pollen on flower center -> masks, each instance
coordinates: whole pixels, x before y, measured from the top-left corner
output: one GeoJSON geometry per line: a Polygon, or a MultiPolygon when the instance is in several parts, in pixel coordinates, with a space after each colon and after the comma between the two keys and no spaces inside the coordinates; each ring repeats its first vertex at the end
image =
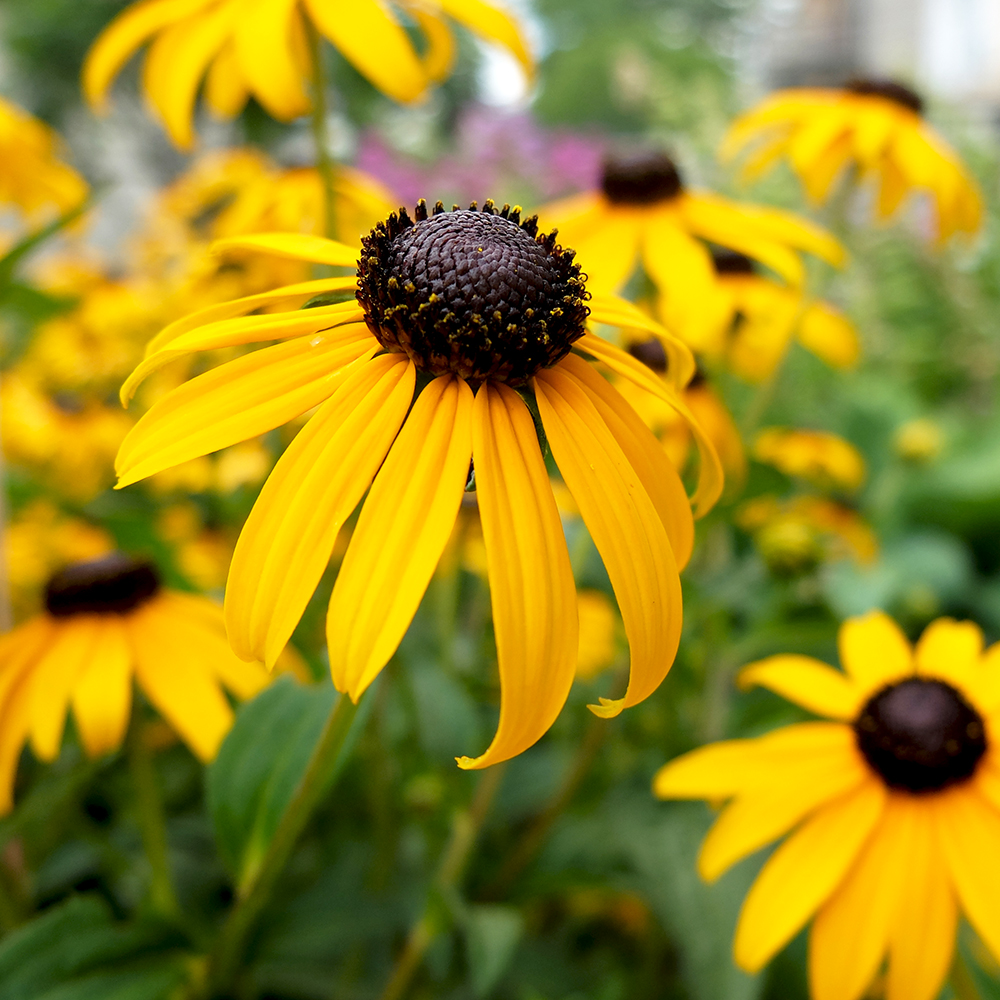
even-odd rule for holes
{"type": "Polygon", "coordinates": [[[609,158],[604,162],[601,184],[602,191],[611,203],[629,205],[646,205],[674,198],[682,191],[683,185],[677,168],[673,160],[664,153],[655,152],[636,155],[609,158]]]}
{"type": "Polygon", "coordinates": [[[911,89],[895,81],[885,79],[858,78],[850,80],[844,88],[853,94],[877,96],[889,100],[918,114],[922,114],[924,107],[924,101],[918,94],[911,89]]]}
{"type": "Polygon", "coordinates": [[[46,586],[45,605],[50,615],[60,618],[83,614],[102,613],[127,613],[153,597],[159,591],[160,581],[156,570],[150,563],[134,559],[122,553],[114,553],[104,558],[70,565],[54,575],[46,586]]]}
{"type": "Polygon", "coordinates": [[[554,233],[539,236],[534,218],[521,222],[518,208],[497,210],[491,200],[479,209],[446,211],[439,201],[429,216],[425,202],[418,203],[413,222],[403,208],[362,239],[357,297],[370,330],[387,351],[407,354],[420,370],[434,376],[452,372],[477,385],[488,378],[522,386],[538,371],[559,361],[585,331],[588,295],[573,252],[557,246],[554,233]]]}
{"type": "Polygon", "coordinates": [[[969,778],[986,750],[985,728],[981,716],[954,687],[939,680],[912,678],[882,689],[868,701],[854,723],[857,744],[867,761],[889,786],[917,793],[934,791],[969,778]]]}

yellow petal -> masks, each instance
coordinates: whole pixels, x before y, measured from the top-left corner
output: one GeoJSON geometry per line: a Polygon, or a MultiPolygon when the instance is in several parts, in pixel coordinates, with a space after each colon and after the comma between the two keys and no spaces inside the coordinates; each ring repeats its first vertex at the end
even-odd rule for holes
{"type": "Polygon", "coordinates": [[[825,302],[818,302],[813,304],[802,314],[797,336],[800,343],[831,366],[842,369],[851,367],[857,362],[860,352],[858,336],[853,324],[840,312],[825,302]]]}
{"type": "Polygon", "coordinates": [[[882,783],[872,778],[855,790],[820,809],[777,849],[764,866],[745,899],[738,923],[734,945],[736,963],[749,972],[757,972],[792,938],[841,883],[881,815],[887,795],[882,783]]]}
{"type": "Polygon", "coordinates": [[[356,267],[359,252],[357,248],[322,237],[309,234],[274,232],[242,236],[227,237],[213,242],[209,250],[215,253],[224,253],[231,250],[251,250],[284,258],[334,266],[356,267]]]}
{"type": "Polygon", "coordinates": [[[861,757],[853,748],[844,748],[844,752],[804,761],[797,767],[785,769],[781,781],[766,788],[755,789],[738,797],[726,807],[712,827],[701,848],[698,859],[698,871],[705,880],[714,881],[733,864],[777,839],[823,804],[834,800],[860,786],[870,774],[861,757]]]}
{"type": "Polygon", "coordinates": [[[558,366],[540,371],[533,381],[543,426],[559,470],[579,508],[607,570],[617,598],[631,652],[630,679],[624,698],[614,701],[604,699],[591,709],[603,717],[610,717],[648,697],[659,686],[672,664],[680,638],[682,611],[681,590],[676,561],[659,515],[617,440],[579,384],[558,366]]]}
{"type": "Polygon", "coordinates": [[[454,67],[456,48],[454,37],[450,28],[445,19],[420,7],[415,7],[410,12],[416,21],[426,42],[426,48],[422,60],[425,73],[431,82],[439,83],[448,77],[454,67]]]}
{"type": "Polygon", "coordinates": [[[228,579],[225,606],[227,630],[234,651],[243,659],[264,661],[270,669],[287,642],[328,563],[339,530],[367,490],[401,426],[413,396],[414,368],[400,355],[381,355],[354,369],[333,396],[312,416],[279,460],[260,493],[236,545],[228,579]]]}
{"type": "Polygon", "coordinates": [[[996,862],[1000,841],[1000,813],[982,799],[970,782],[927,798],[928,807],[933,811],[935,830],[963,912],[982,940],[991,950],[995,959],[1000,960],[1000,908],[996,905],[1000,896],[1000,867],[996,862]]]}
{"type": "Polygon", "coordinates": [[[78,731],[85,750],[92,759],[116,749],[121,745],[128,727],[132,698],[132,653],[121,617],[117,615],[102,616],[100,631],[91,657],[74,684],[72,692],[72,705],[78,731]]]}
{"type": "Polygon", "coordinates": [[[306,9],[316,27],[343,55],[350,63],[378,89],[395,100],[408,104],[423,95],[427,85],[427,79],[422,65],[404,29],[377,0],[350,0],[340,3],[331,3],[327,0],[304,0],[306,9]]]}
{"type": "Polygon", "coordinates": [[[516,23],[500,9],[482,0],[434,0],[438,5],[453,18],[484,39],[493,41],[507,48],[520,63],[529,80],[534,79],[535,69],[534,62],[516,23]]]}
{"type": "Polygon", "coordinates": [[[360,328],[356,339],[346,341],[341,337],[329,337],[321,333],[281,343],[235,359],[185,382],[158,400],[130,431],[120,447],[116,464],[120,488],[175,465],[265,433],[316,406],[332,394],[355,363],[371,357],[379,346],[365,328],[360,328]]]}
{"type": "Polygon", "coordinates": [[[551,206],[545,213],[546,226],[558,227],[561,244],[575,251],[577,260],[587,277],[587,289],[593,293],[611,294],[619,291],[636,269],[641,229],[641,216],[632,209],[606,206],[602,198],[588,203],[576,217],[563,218],[558,206],[551,206]]]}
{"type": "Polygon", "coordinates": [[[32,673],[32,685],[30,711],[32,748],[38,758],[46,762],[55,760],[59,754],[70,696],[79,676],[91,662],[96,652],[101,630],[101,620],[95,615],[83,615],[60,621],[50,645],[40,658],[32,673]]]}
{"type": "Polygon", "coordinates": [[[303,85],[303,72],[295,57],[293,35],[299,0],[253,0],[244,6],[235,33],[236,54],[241,75],[257,98],[272,116],[282,121],[289,121],[309,111],[310,101],[303,85]]]}
{"type": "Polygon", "coordinates": [[[849,676],[813,658],[791,654],[773,656],[749,665],[741,671],[738,678],[740,687],[747,688],[757,685],[765,687],[808,710],[825,717],[847,721],[854,720],[864,696],[849,676]]]}
{"type": "Polygon", "coordinates": [[[453,529],[467,480],[472,452],[472,393],[465,380],[449,375],[436,378],[421,391],[373,483],[358,520],[331,596],[327,621],[327,634],[332,676],[335,686],[356,701],[392,656],[410,624],[453,529]]]}
{"type": "Polygon", "coordinates": [[[896,163],[894,159],[887,155],[882,160],[878,170],[880,181],[876,209],[877,218],[885,220],[895,213],[910,190],[907,179],[896,163]]]}
{"type": "Polygon", "coordinates": [[[235,44],[231,39],[222,48],[210,66],[205,84],[205,100],[212,111],[221,118],[229,119],[238,115],[245,105],[249,96],[249,91],[241,76],[237,62],[235,44]]]}
{"type": "Polygon", "coordinates": [[[812,171],[816,168],[823,169],[825,157],[834,145],[847,134],[852,122],[851,108],[841,106],[831,108],[822,114],[818,114],[798,128],[787,144],[789,164],[803,181],[814,200],[824,192],[817,193],[810,182],[812,171]]]}
{"type": "Polygon", "coordinates": [[[506,385],[485,383],[476,394],[473,423],[473,442],[477,492],[487,558],[501,685],[501,710],[498,730],[487,751],[477,758],[459,757],[460,768],[480,768],[511,758],[534,744],[551,726],[565,702],[575,674],[579,636],[575,586],[561,523],[530,413],[521,398],[506,385]]]}
{"type": "Polygon", "coordinates": [[[588,333],[574,343],[574,347],[591,355],[620,376],[662,400],[685,419],[698,445],[700,460],[698,484],[691,501],[695,509],[695,517],[703,516],[710,510],[721,494],[724,483],[724,476],[719,458],[711,441],[698,421],[670,385],[666,384],[659,376],[636,358],[599,337],[588,333]]]}
{"type": "Polygon", "coordinates": [[[880,688],[914,672],[913,654],[909,643],[897,624],[883,612],[876,610],[865,615],[847,619],[841,626],[838,636],[839,653],[842,667],[854,680],[864,696],[869,696],[880,688]]]}
{"type": "Polygon", "coordinates": [[[916,668],[918,673],[943,679],[964,688],[974,686],[973,678],[978,675],[984,646],[983,633],[979,626],[970,621],[959,622],[949,618],[940,618],[930,624],[923,632],[916,644],[915,651],[916,668]]]}
{"type": "Polygon", "coordinates": [[[131,5],[111,21],[88,52],[84,64],[82,76],[84,93],[91,106],[98,109],[103,108],[107,91],[113,79],[136,51],[152,36],[167,26],[176,23],[209,6],[213,0],[146,0],[131,5]]]}
{"type": "Polygon", "coordinates": [[[890,933],[905,885],[909,878],[914,829],[924,805],[915,797],[905,794],[890,794],[877,826],[842,883],[818,912],[811,931],[809,943],[809,970],[810,992],[814,1000],[860,1000],[877,972],[888,945],[890,933]]]}
{"type": "Polygon", "coordinates": [[[124,618],[134,658],[136,681],[150,702],[204,764],[213,759],[233,720],[232,710],[202,653],[189,647],[177,627],[177,619],[155,598],[124,618]]]}
{"type": "Polygon", "coordinates": [[[889,940],[889,962],[886,1000],[934,1000],[938,996],[951,964],[957,927],[958,914],[955,894],[933,825],[931,810],[919,809],[915,811],[910,845],[907,876],[904,880],[889,940]]]}

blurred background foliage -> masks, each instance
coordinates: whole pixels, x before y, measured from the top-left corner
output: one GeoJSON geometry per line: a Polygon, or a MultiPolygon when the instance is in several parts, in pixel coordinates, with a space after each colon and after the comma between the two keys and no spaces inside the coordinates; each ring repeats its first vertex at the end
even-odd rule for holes
{"type": "MultiPolygon", "coordinates": [[[[257,937],[239,997],[281,1000],[381,997],[413,923],[421,919],[430,941],[409,995],[440,1000],[797,1000],[805,997],[805,943],[801,936],[758,978],[738,972],[729,955],[738,906],[766,851],[744,862],[711,887],[699,882],[693,860],[712,813],[705,806],[653,801],[649,778],[666,759],[710,739],[756,734],[797,718],[797,710],[764,691],[740,692],[732,680],[742,664],[776,652],[803,652],[834,663],[837,622],[878,605],[897,617],[913,637],[936,616],[970,617],[1000,639],[1000,415],[996,397],[1000,303],[996,136],[955,122],[948,135],[967,155],[988,199],[988,227],[974,251],[935,252],[913,236],[919,219],[873,230],[858,205],[841,200],[817,217],[844,238],[853,261],[841,275],[817,268],[813,288],[847,311],[862,335],[863,359],[856,371],[838,374],[795,345],[774,381],[755,388],[721,372],[716,383],[740,424],[814,427],[842,434],[862,452],[868,471],[860,490],[837,497],[875,531],[879,554],[867,562],[824,549],[819,532],[764,536],[739,528],[738,510],[750,497],[802,494],[804,484],[754,461],[746,483],[700,523],[695,558],[684,576],[686,627],[678,661],[657,695],[610,723],[594,719],[584,705],[622,685],[628,657],[619,625],[592,625],[609,652],[575,688],[557,724],[539,745],[488,776],[459,771],[452,758],[485,747],[496,718],[497,687],[487,591],[473,529],[465,520],[402,648],[365,702],[337,788],[311,824],[257,937]],[[480,842],[467,869],[454,871],[441,861],[482,806],[480,842]]],[[[334,565],[293,638],[313,683],[285,677],[239,711],[235,727],[207,773],[143,705],[138,726],[153,749],[166,810],[169,854],[185,919],[171,922],[151,911],[134,795],[124,754],[88,762],[72,734],[56,765],[22,760],[16,811],[0,823],[0,995],[9,1000],[152,1000],[178,997],[201,975],[207,941],[280,817],[334,695],[326,675],[323,621],[334,565]]],[[[539,88],[528,106],[498,106],[480,46],[463,36],[457,73],[423,105],[405,111],[391,105],[333,53],[335,150],[404,195],[533,203],[593,183],[603,149],[653,142],[672,147],[691,180],[748,197],[712,156],[726,123],[748,95],[739,60],[755,5],[734,0],[535,0],[529,9],[541,54],[539,88]]],[[[79,102],[79,68],[86,49],[123,0],[3,0],[0,9],[3,91],[66,133],[76,161],[97,184],[95,230],[110,280],[122,276],[136,232],[161,233],[146,214],[152,193],[189,167],[139,109],[135,64],[117,85],[117,115],[97,127],[79,102]]],[[[221,593],[228,553],[267,468],[288,438],[276,432],[259,443],[264,468],[210,487],[211,476],[112,493],[109,477],[80,496],[11,453],[9,550],[34,567],[62,519],[105,534],[125,549],[154,556],[172,585],[221,593]]],[[[1,304],[6,367],[22,356],[42,321],[76,315],[90,288],[42,279],[19,264],[17,284],[1,304]]],[[[233,126],[204,122],[205,149],[250,144],[286,168],[311,161],[306,126],[275,124],[253,103],[233,126]]],[[[582,525],[566,514],[577,584],[613,607],[610,583],[582,525]]],[[[123,325],[135,346],[179,313],[140,283],[123,325]]],[[[974,942],[964,943],[969,999],[1000,997],[1000,984],[974,942]]],[[[780,171],[752,190],[752,197],[805,211],[798,188],[780,171]]],[[[80,413],[82,389],[61,387],[61,413],[80,413]]],[[[122,373],[116,370],[96,395],[110,408],[122,373]]],[[[59,551],[84,551],[91,542],[77,535],[59,551]]],[[[27,580],[28,608],[41,580],[27,580]]]]}

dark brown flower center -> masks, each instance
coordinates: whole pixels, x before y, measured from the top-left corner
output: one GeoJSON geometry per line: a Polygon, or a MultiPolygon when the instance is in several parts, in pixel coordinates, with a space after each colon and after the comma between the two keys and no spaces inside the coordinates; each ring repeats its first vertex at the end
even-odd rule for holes
{"type": "Polygon", "coordinates": [[[150,599],[159,591],[160,581],[156,570],[150,563],[134,559],[122,553],[114,553],[100,559],[71,565],[56,573],[46,586],[45,605],[50,614],[59,618],[92,613],[127,613],[150,599]]]}
{"type": "Polygon", "coordinates": [[[930,792],[969,779],[987,747],[984,723],[980,715],[955,688],[941,681],[914,677],[882,689],[867,702],[853,725],[858,746],[868,762],[888,786],[916,793],[930,792]]]}
{"type": "Polygon", "coordinates": [[[668,360],[664,346],[660,340],[654,338],[649,340],[629,343],[627,350],[630,354],[651,369],[663,375],[667,370],[668,360]]]}
{"type": "Polygon", "coordinates": [[[683,185],[675,163],[670,157],[662,153],[643,153],[637,155],[607,158],[604,163],[601,188],[608,200],[615,204],[645,205],[674,198],[682,191],[683,185]]]}
{"type": "Polygon", "coordinates": [[[714,268],[717,274],[755,274],[754,262],[747,256],[738,252],[722,248],[712,250],[712,257],[714,268]]]}
{"type": "Polygon", "coordinates": [[[872,78],[856,78],[847,82],[845,89],[856,94],[877,96],[887,99],[918,114],[922,114],[924,107],[924,101],[918,94],[911,89],[892,80],[872,78]]]}
{"type": "Polygon", "coordinates": [[[585,331],[588,295],[574,253],[555,244],[556,234],[539,235],[535,217],[521,222],[519,208],[497,210],[491,200],[479,209],[446,211],[439,201],[429,217],[425,202],[418,203],[413,222],[403,208],[362,239],[357,298],[364,310],[367,325],[386,351],[406,353],[421,371],[435,376],[451,372],[477,385],[488,378],[522,386],[538,371],[559,361],[585,331]]]}

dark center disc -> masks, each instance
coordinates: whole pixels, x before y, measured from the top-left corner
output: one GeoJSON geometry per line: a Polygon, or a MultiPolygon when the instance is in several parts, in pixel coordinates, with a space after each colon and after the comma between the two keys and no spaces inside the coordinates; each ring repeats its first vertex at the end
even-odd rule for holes
{"type": "Polygon", "coordinates": [[[897,82],[885,79],[869,78],[856,78],[847,82],[845,89],[856,94],[877,96],[889,100],[918,114],[922,114],[924,109],[924,101],[915,91],[897,82]]]}
{"type": "Polygon", "coordinates": [[[712,252],[713,265],[717,274],[755,274],[755,269],[753,260],[742,253],[724,248],[714,248],[712,252]]]}
{"type": "Polygon", "coordinates": [[[935,791],[970,778],[987,747],[984,723],[980,715],[955,688],[941,681],[915,677],[883,688],[867,702],[853,725],[858,746],[868,762],[890,787],[917,793],[935,791]]]}
{"type": "Polygon", "coordinates": [[[604,161],[601,188],[608,200],[617,204],[646,205],[675,198],[682,190],[683,185],[677,168],[673,160],[665,154],[658,152],[608,158],[604,161]]]}
{"type": "Polygon", "coordinates": [[[487,379],[523,386],[539,369],[556,364],[585,331],[588,295],[573,252],[557,246],[554,233],[539,236],[535,218],[520,222],[519,209],[506,206],[498,212],[489,200],[482,209],[445,211],[439,202],[430,216],[423,201],[418,205],[413,222],[403,208],[363,238],[357,297],[364,310],[367,324],[386,351],[406,353],[421,371],[433,375],[454,373],[476,385],[487,379]]]}
{"type": "Polygon", "coordinates": [[[627,352],[657,373],[663,374],[667,371],[668,360],[664,346],[660,340],[653,338],[649,340],[633,342],[628,345],[627,352]]]}
{"type": "Polygon", "coordinates": [[[127,613],[154,596],[160,589],[160,578],[152,564],[132,558],[122,553],[114,553],[100,559],[74,564],[61,570],[51,578],[46,588],[45,605],[50,614],[59,618],[90,613],[127,613]]]}

